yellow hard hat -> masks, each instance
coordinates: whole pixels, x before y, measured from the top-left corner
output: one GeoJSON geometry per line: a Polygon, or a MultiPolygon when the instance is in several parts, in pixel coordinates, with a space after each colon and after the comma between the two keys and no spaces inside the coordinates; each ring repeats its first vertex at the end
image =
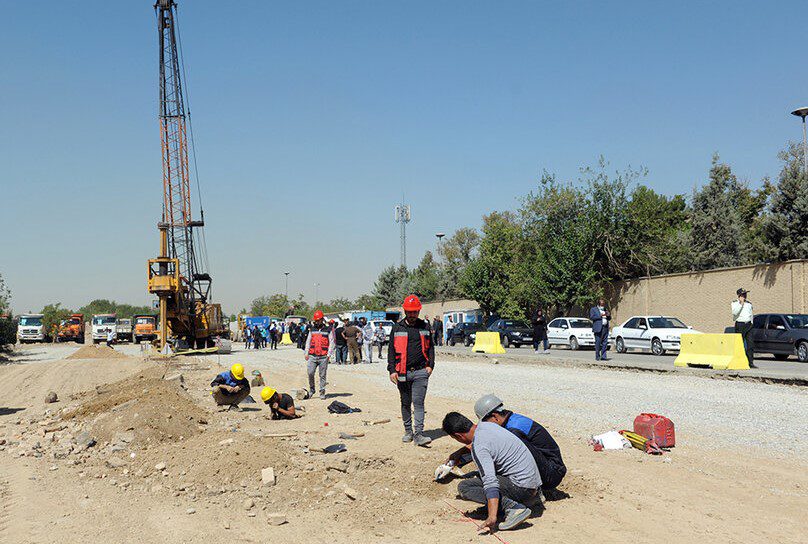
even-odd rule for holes
{"type": "Polygon", "coordinates": [[[261,397],[262,401],[267,402],[275,395],[276,391],[276,390],[270,387],[264,387],[261,391],[261,397]]]}
{"type": "Polygon", "coordinates": [[[236,363],[232,365],[230,370],[233,376],[238,380],[244,379],[244,369],[243,365],[239,363],[236,363]]]}

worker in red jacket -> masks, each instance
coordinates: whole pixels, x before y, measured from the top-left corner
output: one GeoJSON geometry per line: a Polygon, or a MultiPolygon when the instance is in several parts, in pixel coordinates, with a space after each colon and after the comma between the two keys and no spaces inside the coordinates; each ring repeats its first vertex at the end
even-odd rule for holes
{"type": "Polygon", "coordinates": [[[307,365],[310,395],[313,397],[315,393],[315,373],[319,372],[319,399],[326,399],[325,389],[327,381],[327,368],[335,348],[334,330],[324,324],[324,313],[320,310],[316,310],[313,315],[313,323],[308,334],[305,345],[305,358],[307,365]]]}
{"type": "Polygon", "coordinates": [[[422,306],[417,296],[409,294],[403,302],[405,318],[393,326],[389,337],[388,370],[391,382],[397,386],[400,394],[401,410],[405,433],[402,438],[404,443],[414,442],[419,446],[427,446],[432,440],[423,434],[425,409],[424,405],[429,379],[434,367],[434,347],[431,340],[431,330],[428,324],[418,317],[422,306]],[[412,410],[413,406],[415,410],[414,434],[412,422],[413,417],[412,410]]]}

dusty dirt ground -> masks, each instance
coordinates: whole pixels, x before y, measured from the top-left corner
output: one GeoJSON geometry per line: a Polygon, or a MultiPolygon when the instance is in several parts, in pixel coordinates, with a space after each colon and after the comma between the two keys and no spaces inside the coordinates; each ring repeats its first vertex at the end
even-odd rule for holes
{"type": "MultiPolygon", "coordinates": [[[[429,396],[427,426],[435,440],[429,449],[403,444],[396,390],[382,387],[349,372],[331,373],[330,400],[299,400],[307,415],[295,421],[270,421],[261,404],[247,404],[242,412],[219,412],[213,408],[207,383],[233,359],[214,357],[174,359],[168,363],[118,356],[0,365],[0,543],[89,542],[177,543],[222,541],[235,542],[496,542],[493,536],[478,536],[474,527],[446,503],[467,511],[475,506],[455,499],[456,482],[433,483],[432,472],[458,444],[436,430],[444,413],[457,408],[470,415],[471,398],[461,407],[456,400],[429,396]],[[362,408],[362,413],[329,416],[325,407],[333,398],[362,408]],[[333,443],[346,443],[349,452],[330,455],[316,451],[333,443]],[[262,485],[261,469],[274,467],[276,485],[262,485]],[[45,404],[43,399],[50,390],[58,393],[59,403],[45,404]],[[358,440],[339,439],[339,432],[363,434],[358,440]],[[278,526],[269,523],[280,513],[289,521],[278,526]],[[386,418],[390,423],[365,425],[386,418]]],[[[661,458],[634,451],[594,453],[582,437],[573,437],[544,422],[559,441],[569,472],[560,489],[569,497],[546,503],[546,509],[518,530],[497,533],[505,542],[624,542],[630,539],[661,542],[797,542],[804,538],[804,516],[808,502],[806,460],[755,450],[753,454],[688,445],[686,436],[679,436],[682,445],[661,458]]],[[[278,357],[301,358],[300,352],[289,349],[265,354],[264,379],[284,392],[303,385],[303,368],[273,363],[278,357]]]]}

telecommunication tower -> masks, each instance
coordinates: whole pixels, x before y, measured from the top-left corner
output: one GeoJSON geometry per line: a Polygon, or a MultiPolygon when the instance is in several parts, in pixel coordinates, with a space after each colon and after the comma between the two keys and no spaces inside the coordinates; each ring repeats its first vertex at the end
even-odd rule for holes
{"type": "Polygon", "coordinates": [[[406,224],[411,221],[411,213],[410,206],[402,202],[402,204],[396,206],[394,212],[395,221],[400,224],[400,251],[401,267],[406,268],[406,224]]]}

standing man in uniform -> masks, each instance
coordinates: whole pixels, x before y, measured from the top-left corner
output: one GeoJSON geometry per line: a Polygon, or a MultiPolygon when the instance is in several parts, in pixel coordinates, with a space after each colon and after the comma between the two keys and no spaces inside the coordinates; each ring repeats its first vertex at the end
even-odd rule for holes
{"type": "Polygon", "coordinates": [[[423,434],[425,409],[424,405],[429,379],[434,367],[434,348],[431,338],[431,330],[428,324],[418,317],[422,306],[417,296],[409,294],[403,302],[405,318],[393,326],[390,335],[387,367],[391,382],[397,386],[400,396],[402,418],[405,432],[401,440],[406,443],[413,442],[419,446],[427,446],[432,440],[423,434]],[[415,411],[413,432],[413,406],[415,411]]]}
{"type": "Polygon", "coordinates": [[[611,319],[611,313],[607,308],[605,299],[602,297],[598,299],[598,304],[590,309],[589,318],[592,322],[592,329],[595,339],[595,360],[608,360],[607,357],[609,326],[609,322],[611,319]]]}
{"type": "Polygon", "coordinates": [[[325,391],[327,376],[327,366],[335,348],[334,332],[324,324],[324,313],[320,310],[316,310],[313,315],[314,321],[307,337],[305,348],[310,395],[313,397],[315,393],[315,374],[319,369],[319,399],[325,400],[326,396],[325,391]]]}
{"type": "Polygon", "coordinates": [[[741,334],[743,341],[746,355],[750,368],[758,368],[754,363],[754,352],[753,323],[753,310],[752,303],[746,299],[748,292],[744,288],[740,288],[736,291],[737,299],[731,303],[732,316],[735,323],[734,328],[735,332],[741,334]]]}

